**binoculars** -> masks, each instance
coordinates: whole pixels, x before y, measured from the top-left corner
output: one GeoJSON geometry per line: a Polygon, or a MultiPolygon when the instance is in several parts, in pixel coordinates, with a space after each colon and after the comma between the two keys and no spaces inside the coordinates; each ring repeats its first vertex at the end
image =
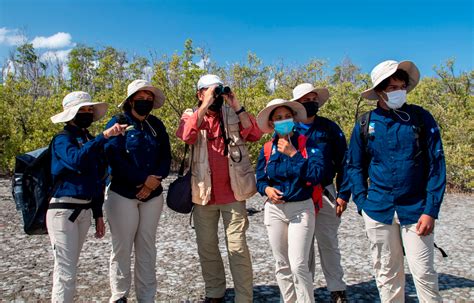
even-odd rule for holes
{"type": "Polygon", "coordinates": [[[231,91],[230,87],[221,85],[220,85],[215,88],[214,93],[216,97],[225,94],[229,94],[231,91]]]}

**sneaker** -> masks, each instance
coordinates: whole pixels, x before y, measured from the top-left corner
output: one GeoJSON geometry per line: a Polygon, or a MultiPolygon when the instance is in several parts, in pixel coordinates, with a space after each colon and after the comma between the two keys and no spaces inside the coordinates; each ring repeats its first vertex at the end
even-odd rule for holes
{"type": "Polygon", "coordinates": [[[346,291],[333,291],[335,292],[331,292],[331,302],[334,303],[345,303],[349,302],[347,300],[346,291]]]}

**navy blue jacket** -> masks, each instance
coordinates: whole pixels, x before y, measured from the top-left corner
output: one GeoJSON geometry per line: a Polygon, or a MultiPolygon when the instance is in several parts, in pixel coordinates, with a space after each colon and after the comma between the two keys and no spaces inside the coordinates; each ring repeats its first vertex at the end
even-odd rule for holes
{"type": "MultiPolygon", "coordinates": [[[[110,167],[111,181],[110,189],[124,197],[131,199],[136,199],[136,195],[140,190],[139,186],[143,184],[149,175],[154,175],[166,178],[169,173],[171,161],[171,154],[169,137],[161,120],[154,116],[149,115],[145,121],[141,122],[130,114],[127,111],[124,115],[127,120],[127,124],[134,126],[134,129],[126,132],[124,136],[120,135],[109,139],[105,147],[105,149],[110,167]]],[[[161,184],[157,189],[153,191],[147,199],[148,200],[161,194],[163,190],[161,184]]],[[[113,117],[108,123],[106,127],[110,127],[117,122],[117,117],[113,117]]]]}
{"type": "MultiPolygon", "coordinates": [[[[372,111],[369,122],[367,150],[361,136],[360,123],[356,123],[352,133],[348,155],[348,171],[352,188],[353,199],[357,205],[359,212],[364,211],[368,216],[377,221],[386,224],[391,224],[396,210],[401,225],[415,224],[423,213],[437,219],[446,186],[446,176],[445,161],[439,129],[432,115],[427,111],[418,107],[424,125],[422,135],[419,135],[413,122],[416,111],[415,105],[405,105],[400,110],[409,114],[411,118],[408,122],[402,121],[393,110],[388,111],[379,107],[372,111]],[[371,180],[367,183],[366,175],[371,180]]],[[[404,113],[398,113],[402,118],[406,119],[404,113]]]]}
{"type": "Polygon", "coordinates": [[[264,148],[261,149],[258,159],[256,172],[257,188],[258,192],[265,197],[265,187],[270,186],[280,190],[283,194],[282,200],[289,202],[302,201],[311,198],[312,192],[312,186],[316,185],[320,183],[324,173],[324,162],[322,152],[317,148],[308,146],[314,146],[314,144],[306,142],[308,158],[303,157],[298,148],[298,138],[300,134],[296,130],[290,138],[292,145],[296,148],[297,152],[292,158],[277,151],[277,141],[274,135],[272,150],[268,163],[266,161],[264,153],[264,148]]]}
{"type": "Polygon", "coordinates": [[[339,126],[334,122],[324,117],[316,116],[314,122],[309,126],[302,123],[297,123],[297,130],[302,133],[304,133],[309,138],[309,142],[315,142],[317,147],[322,151],[326,165],[324,178],[322,182],[323,187],[333,184],[333,181],[336,176],[336,182],[337,196],[348,203],[351,195],[350,188],[349,178],[346,172],[345,157],[347,150],[347,143],[343,132],[339,126]]]}
{"type": "Polygon", "coordinates": [[[105,164],[104,144],[107,141],[101,133],[95,138],[87,132],[75,126],[67,125],[63,129],[67,132],[59,134],[53,141],[52,148],[51,171],[56,188],[52,196],[57,198],[64,197],[70,197],[87,200],[92,200],[92,209],[94,218],[102,217],[102,208],[104,197],[104,189],[107,165],[105,164]]]}

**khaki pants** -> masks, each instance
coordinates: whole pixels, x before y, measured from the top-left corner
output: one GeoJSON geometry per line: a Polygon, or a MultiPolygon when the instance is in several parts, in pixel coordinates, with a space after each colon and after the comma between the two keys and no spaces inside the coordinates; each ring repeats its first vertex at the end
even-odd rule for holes
{"type": "MultiPolygon", "coordinates": [[[[70,209],[49,209],[46,216],[48,232],[52,246],[54,258],[53,283],[52,294],[52,302],[73,302],[75,291],[77,267],[79,256],[89,228],[91,224],[91,209],[83,210],[73,223],[68,219],[74,210],[70,209]]],[[[85,204],[91,201],[75,199],[67,197],[62,198],[53,198],[50,203],[70,203],[85,204]]]]}
{"type": "MultiPolygon", "coordinates": [[[[336,216],[336,205],[335,201],[331,201],[327,196],[323,195],[323,206],[316,215],[315,232],[321,265],[327,285],[327,289],[331,292],[336,291],[342,291],[346,290],[346,285],[343,279],[344,273],[341,264],[341,255],[338,240],[338,229],[342,219],[336,216]]],[[[310,260],[309,258],[311,272],[314,278],[315,272],[315,260],[314,245],[311,245],[310,260]]],[[[334,186],[332,186],[333,196],[336,197],[334,186]]]]}
{"type": "Polygon", "coordinates": [[[231,274],[234,282],[235,294],[235,302],[252,302],[253,298],[253,275],[250,254],[248,248],[245,234],[249,224],[244,200],[221,205],[195,205],[193,215],[195,229],[199,256],[205,285],[206,297],[219,298],[225,296],[226,285],[226,281],[223,261],[219,250],[218,229],[218,222],[221,215],[222,217],[225,233],[225,237],[229,260],[231,274]]]}
{"type": "Polygon", "coordinates": [[[370,243],[371,250],[376,281],[380,296],[382,302],[404,302],[404,293],[405,281],[403,248],[404,248],[408,264],[413,277],[418,297],[420,302],[442,302],[438,287],[438,277],[434,267],[434,233],[427,236],[418,236],[416,233],[416,224],[401,226],[397,217],[395,216],[391,225],[384,224],[376,221],[363,212],[367,235],[370,243]]]}
{"type": "Polygon", "coordinates": [[[155,245],[157,228],[163,207],[163,196],[161,195],[146,202],[142,202],[136,199],[128,199],[110,190],[108,190],[104,206],[109,224],[112,241],[112,250],[110,260],[110,283],[112,295],[110,299],[111,302],[117,300],[122,297],[127,297],[130,291],[131,283],[131,257],[133,246],[135,250],[135,264],[134,268],[135,274],[134,278],[137,300],[139,302],[154,302],[157,286],[155,269],[156,265],[156,247],[155,245]]]}
{"type": "Polygon", "coordinates": [[[311,274],[308,267],[310,250],[314,233],[315,221],[315,213],[312,199],[299,202],[291,202],[280,204],[265,203],[264,224],[266,225],[270,243],[275,261],[275,269],[276,277],[284,302],[314,302],[314,294],[311,274]]]}

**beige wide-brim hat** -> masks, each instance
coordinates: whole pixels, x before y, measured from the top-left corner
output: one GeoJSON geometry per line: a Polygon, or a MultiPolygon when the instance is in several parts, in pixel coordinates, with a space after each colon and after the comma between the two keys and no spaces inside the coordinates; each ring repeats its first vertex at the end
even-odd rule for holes
{"type": "Polygon", "coordinates": [[[274,129],[269,124],[270,119],[269,115],[274,109],[282,106],[286,106],[292,109],[296,113],[293,118],[295,122],[300,122],[306,120],[307,116],[306,111],[303,105],[297,102],[294,102],[282,99],[272,99],[266,106],[263,110],[259,112],[256,119],[259,127],[262,132],[267,133],[272,133],[274,129]]]}
{"type": "Polygon", "coordinates": [[[141,79],[138,79],[133,81],[128,85],[127,90],[127,97],[117,106],[120,108],[124,107],[123,106],[131,96],[135,93],[139,91],[149,91],[153,93],[154,97],[153,103],[154,101],[153,109],[155,109],[159,108],[163,105],[165,100],[165,96],[163,92],[159,89],[155,87],[149,82],[145,80],[141,79]]]}
{"type": "Polygon", "coordinates": [[[313,92],[317,94],[318,96],[318,107],[321,108],[324,103],[329,99],[329,92],[327,88],[315,88],[312,84],[308,83],[304,83],[297,85],[293,90],[293,99],[289,100],[291,101],[296,101],[304,96],[309,93],[313,92]]]}
{"type": "Polygon", "coordinates": [[[369,89],[362,92],[361,97],[371,100],[377,100],[378,96],[374,89],[378,85],[384,80],[388,78],[392,75],[399,69],[403,70],[408,73],[409,79],[409,83],[407,87],[407,93],[414,89],[417,85],[419,81],[420,77],[420,73],[417,67],[413,62],[409,61],[403,61],[399,62],[392,60],[388,60],[379,64],[372,70],[371,74],[371,78],[373,86],[369,89]]]}
{"type": "Polygon", "coordinates": [[[92,102],[91,96],[86,92],[80,91],[76,91],[70,93],[64,97],[62,103],[63,107],[63,111],[51,117],[51,121],[54,123],[58,123],[71,121],[76,115],[80,108],[86,106],[93,106],[93,121],[97,121],[101,119],[107,113],[108,104],[103,102],[92,102]]]}

